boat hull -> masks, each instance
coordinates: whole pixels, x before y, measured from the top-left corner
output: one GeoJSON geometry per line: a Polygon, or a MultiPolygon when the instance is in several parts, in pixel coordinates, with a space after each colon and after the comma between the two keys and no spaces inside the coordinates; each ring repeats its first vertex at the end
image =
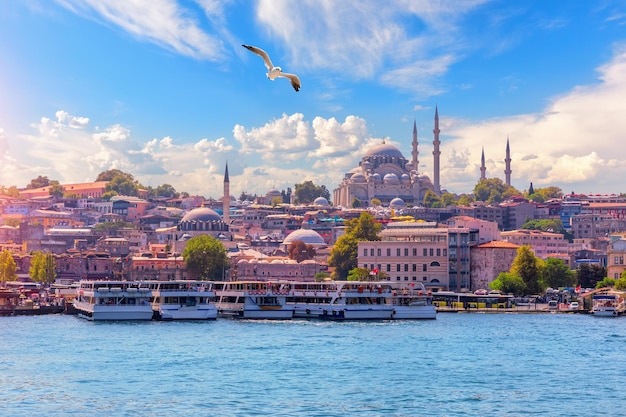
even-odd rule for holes
{"type": "Polygon", "coordinates": [[[77,315],[82,318],[93,321],[111,321],[134,320],[151,320],[153,315],[152,309],[148,306],[108,306],[92,305],[85,303],[75,302],[73,307],[77,310],[77,315]]]}
{"type": "Polygon", "coordinates": [[[166,306],[162,305],[157,312],[158,317],[162,320],[213,320],[217,318],[218,312],[215,306],[208,305],[200,307],[172,306],[166,306]]]}

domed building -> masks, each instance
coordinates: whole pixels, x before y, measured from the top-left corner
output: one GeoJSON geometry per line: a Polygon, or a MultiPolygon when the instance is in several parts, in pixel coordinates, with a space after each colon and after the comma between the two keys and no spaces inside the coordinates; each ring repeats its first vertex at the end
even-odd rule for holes
{"type": "Polygon", "coordinates": [[[193,237],[197,235],[206,234],[216,237],[224,232],[228,232],[228,225],[224,223],[221,216],[215,211],[207,207],[200,207],[192,210],[185,214],[177,226],[177,231],[182,232],[181,234],[187,234],[193,237]]]}
{"type": "Polygon", "coordinates": [[[321,235],[315,231],[310,229],[299,229],[290,233],[283,241],[281,246],[288,248],[291,243],[295,241],[301,241],[307,245],[310,245],[314,247],[326,246],[326,243],[321,235]]]}
{"type": "MultiPolygon", "coordinates": [[[[394,199],[396,204],[400,202],[409,206],[415,206],[421,204],[427,191],[431,190],[439,195],[440,191],[438,181],[439,173],[435,172],[435,185],[426,174],[419,172],[417,129],[414,121],[412,149],[412,161],[407,160],[399,149],[392,145],[384,142],[369,149],[360,161],[359,165],[346,173],[343,180],[333,194],[333,200],[336,205],[346,207],[351,207],[354,199],[358,199],[366,206],[371,205],[371,200],[375,198],[380,200],[384,206],[389,206],[394,199]]],[[[436,111],[435,118],[435,150],[433,154],[435,158],[434,166],[438,169],[439,163],[438,115],[436,111]]]]}

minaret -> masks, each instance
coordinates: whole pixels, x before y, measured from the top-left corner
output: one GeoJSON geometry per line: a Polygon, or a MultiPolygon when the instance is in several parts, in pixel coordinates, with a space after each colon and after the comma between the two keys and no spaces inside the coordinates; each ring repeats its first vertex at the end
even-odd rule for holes
{"type": "Polygon", "coordinates": [[[509,141],[509,137],[507,136],[506,154],[505,161],[505,182],[507,186],[511,186],[511,172],[512,174],[511,165],[510,150],[509,141]]]}
{"type": "Polygon", "coordinates": [[[480,173],[481,171],[480,180],[485,180],[486,178],[486,168],[485,164],[484,147],[483,147],[482,151],[481,162],[480,173]]]}
{"type": "Polygon", "coordinates": [[[418,157],[419,152],[418,151],[418,138],[416,124],[415,119],[414,122],[413,132],[412,151],[412,159],[413,169],[417,172],[419,172],[418,165],[419,164],[418,157]]]}
{"type": "Polygon", "coordinates": [[[228,168],[228,164],[226,163],[224,179],[224,191],[222,207],[223,211],[223,222],[228,225],[230,223],[229,214],[230,202],[229,177],[228,168]]]}
{"type": "Polygon", "coordinates": [[[434,147],[433,153],[434,159],[433,171],[434,176],[434,180],[433,184],[434,188],[434,192],[439,196],[441,192],[440,185],[440,153],[439,147],[440,143],[439,136],[440,131],[439,126],[438,108],[436,105],[435,120],[435,127],[433,130],[434,135],[434,139],[433,143],[434,147]]]}

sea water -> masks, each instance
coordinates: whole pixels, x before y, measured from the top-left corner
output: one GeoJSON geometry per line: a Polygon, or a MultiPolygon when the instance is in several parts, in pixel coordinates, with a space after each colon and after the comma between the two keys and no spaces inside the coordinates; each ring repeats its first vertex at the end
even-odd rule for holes
{"type": "Polygon", "coordinates": [[[95,323],[64,315],[0,318],[0,415],[5,416],[535,416],[626,416],[626,318],[609,319],[577,314],[464,314],[440,313],[435,321],[356,322],[219,320],[206,322],[129,322],[95,323]]]}

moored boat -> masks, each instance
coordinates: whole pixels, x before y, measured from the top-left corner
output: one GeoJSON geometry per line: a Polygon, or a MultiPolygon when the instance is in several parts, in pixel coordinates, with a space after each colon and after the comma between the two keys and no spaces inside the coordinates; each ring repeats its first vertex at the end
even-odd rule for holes
{"type": "Polygon", "coordinates": [[[152,308],[149,302],[151,292],[148,286],[139,282],[115,281],[90,281],[84,280],[79,282],[76,299],[75,297],[73,304],[78,316],[92,321],[125,320],[151,320],[153,315],[152,308]]]}
{"type": "Polygon", "coordinates": [[[622,296],[616,293],[606,293],[604,294],[597,294],[593,295],[591,313],[597,317],[616,317],[622,315],[626,310],[626,305],[622,296]]]}
{"type": "Polygon", "coordinates": [[[151,281],[145,282],[151,290],[151,296],[150,301],[154,314],[154,318],[162,320],[211,320],[217,318],[217,308],[214,303],[215,299],[215,293],[213,289],[213,283],[206,281],[182,280],[174,280],[172,281],[151,281]]]}
{"type": "Polygon", "coordinates": [[[437,312],[435,306],[432,302],[432,294],[426,291],[423,285],[420,282],[417,289],[412,284],[410,288],[405,288],[398,290],[393,290],[391,297],[387,297],[386,302],[393,306],[394,310],[393,319],[399,320],[424,319],[436,319],[437,312]]]}
{"type": "Polygon", "coordinates": [[[230,282],[215,282],[216,304],[219,316],[226,318],[260,319],[279,320],[287,320],[293,318],[293,308],[286,304],[287,291],[273,288],[271,283],[258,281],[232,281],[230,282]]]}

